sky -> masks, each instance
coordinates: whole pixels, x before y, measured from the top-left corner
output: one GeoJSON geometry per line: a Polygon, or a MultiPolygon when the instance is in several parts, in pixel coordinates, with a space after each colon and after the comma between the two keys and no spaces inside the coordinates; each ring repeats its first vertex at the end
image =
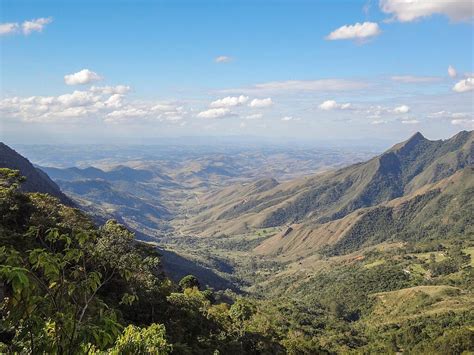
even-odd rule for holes
{"type": "Polygon", "coordinates": [[[463,129],[474,130],[473,3],[469,0],[366,0],[356,1],[248,0],[90,1],[0,0],[0,139],[8,143],[152,143],[164,137],[213,136],[239,136],[315,140],[403,140],[418,130],[431,139],[446,138],[463,129]]]}

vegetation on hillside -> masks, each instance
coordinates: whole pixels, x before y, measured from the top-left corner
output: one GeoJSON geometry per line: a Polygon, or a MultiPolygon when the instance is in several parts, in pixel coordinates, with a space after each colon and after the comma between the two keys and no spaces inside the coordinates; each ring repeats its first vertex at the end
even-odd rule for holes
{"type": "MultiPolygon", "coordinates": [[[[411,307],[415,316],[387,321],[386,311],[380,305],[381,297],[391,297],[390,293],[418,285],[419,279],[407,275],[395,261],[365,269],[363,265],[336,268],[329,273],[319,275],[284,297],[258,300],[229,293],[217,293],[202,287],[194,276],[187,276],[176,285],[163,275],[158,255],[153,248],[135,241],[132,233],[116,222],[110,221],[97,229],[82,212],[60,204],[55,198],[42,194],[25,194],[18,190],[22,180],[18,172],[1,168],[0,208],[2,212],[0,260],[1,292],[2,298],[0,336],[2,352],[143,354],[190,353],[279,353],[304,354],[361,351],[437,350],[441,349],[455,353],[473,348],[472,335],[473,315],[468,306],[472,299],[463,288],[473,278],[469,255],[461,247],[447,250],[447,260],[419,260],[430,271],[436,283],[459,272],[455,288],[424,297],[422,292],[401,306],[411,307]],[[436,301],[446,308],[439,316],[428,311],[436,301]],[[380,324],[383,328],[375,329],[373,324],[380,324]]],[[[372,262],[381,256],[373,253],[367,256],[372,262]]],[[[282,281],[278,287],[287,288],[282,281]]]]}
{"type": "MultiPolygon", "coordinates": [[[[182,236],[173,239],[175,250],[163,250],[166,264],[155,246],[136,241],[133,233],[115,220],[108,220],[99,227],[83,212],[63,204],[55,197],[48,194],[25,192],[20,188],[26,180],[15,170],[0,168],[0,353],[116,354],[286,354],[363,353],[408,353],[459,354],[474,350],[474,305],[473,174],[467,148],[473,134],[461,133],[447,142],[429,142],[419,134],[366,164],[360,164],[338,171],[347,178],[314,188],[304,215],[317,212],[319,207],[329,209],[311,217],[330,242],[317,244],[312,234],[303,234],[299,240],[290,226],[256,228],[242,220],[246,233],[223,234],[212,239],[182,236]],[[335,211],[346,217],[324,225],[317,217],[335,211]],[[255,254],[254,249],[269,242],[274,254],[255,254]],[[210,279],[234,290],[214,291],[207,286],[210,279]],[[190,258],[196,275],[186,275],[183,257],[190,258]],[[308,253],[294,254],[287,242],[300,243],[299,248],[308,248],[308,253]],[[171,281],[165,273],[164,263],[168,272],[180,275],[180,280],[171,281]],[[353,182],[368,176],[368,180],[351,190],[353,182]],[[346,216],[352,208],[358,210],[346,216]],[[206,270],[214,271],[211,278],[206,270]]],[[[268,179],[268,183],[248,185],[247,190],[265,194],[282,185],[268,179]]],[[[236,193],[230,189],[216,195],[222,198],[236,193]]],[[[288,192],[283,189],[274,196],[277,200],[288,192]]],[[[266,199],[265,205],[276,202],[266,199]]]]}

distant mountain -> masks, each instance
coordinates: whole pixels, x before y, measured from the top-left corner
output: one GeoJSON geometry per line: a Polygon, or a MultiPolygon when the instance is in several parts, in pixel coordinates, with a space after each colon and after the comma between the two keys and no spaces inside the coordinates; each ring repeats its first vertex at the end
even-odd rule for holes
{"type": "MultiPolygon", "coordinates": [[[[199,213],[188,221],[187,231],[191,234],[210,235],[245,233],[255,228],[281,227],[285,231],[289,227],[295,230],[304,229],[307,234],[327,223],[332,223],[331,229],[343,228],[340,232],[347,229],[347,225],[343,227],[344,222],[343,218],[350,215],[352,219],[364,209],[384,204],[395,199],[407,196],[416,196],[418,191],[424,187],[439,182],[465,170],[460,181],[472,181],[473,149],[474,133],[463,131],[450,139],[431,141],[417,133],[406,141],[396,145],[384,153],[366,162],[352,165],[338,170],[279,184],[270,185],[268,190],[248,192],[249,186],[240,185],[228,188],[216,194],[201,197],[194,210],[199,213]]],[[[466,188],[470,191],[470,184],[466,188]]]]}
{"type": "Polygon", "coordinates": [[[34,167],[28,160],[6,145],[0,142],[0,167],[4,168],[8,168],[20,171],[21,175],[25,176],[26,180],[22,185],[22,190],[28,192],[37,192],[46,193],[56,197],[64,204],[72,206],[73,203],[60,189],[56,183],[52,181],[46,173],[39,169],[34,167]]]}
{"type": "Polygon", "coordinates": [[[122,165],[118,165],[107,171],[92,167],[82,169],[77,167],[67,168],[42,167],[55,181],[65,193],[86,211],[99,220],[104,221],[111,218],[115,219],[137,232],[140,237],[145,239],[155,235],[159,232],[163,232],[169,229],[168,221],[172,217],[167,208],[163,206],[159,189],[174,185],[167,176],[143,169],[135,169],[122,165]]]}
{"type": "Polygon", "coordinates": [[[124,180],[125,181],[145,181],[153,178],[153,172],[146,170],[134,169],[124,166],[115,166],[112,170],[106,171],[93,167],[88,167],[83,169],[75,167],[63,169],[51,167],[41,167],[41,169],[47,173],[51,178],[55,180],[74,181],[88,179],[102,179],[112,181],[124,180]]]}

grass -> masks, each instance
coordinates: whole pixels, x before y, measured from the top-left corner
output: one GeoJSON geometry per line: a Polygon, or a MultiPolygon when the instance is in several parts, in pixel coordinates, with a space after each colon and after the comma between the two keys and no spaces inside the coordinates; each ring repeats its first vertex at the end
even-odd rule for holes
{"type": "Polygon", "coordinates": [[[470,248],[463,249],[463,252],[469,255],[470,255],[471,259],[470,260],[470,264],[473,268],[474,266],[474,247],[468,247],[470,248]]]}
{"type": "Polygon", "coordinates": [[[435,314],[460,311],[471,309],[473,305],[473,300],[469,295],[463,294],[462,290],[455,287],[442,285],[438,286],[418,286],[394,291],[377,293],[373,295],[376,300],[374,311],[371,317],[375,317],[388,323],[397,322],[402,320],[430,314],[435,314]]]}
{"type": "Polygon", "coordinates": [[[370,269],[375,267],[381,265],[385,264],[386,261],[382,259],[378,259],[380,260],[375,260],[374,262],[366,264],[367,265],[364,265],[365,268],[370,269]]]}
{"type": "Polygon", "coordinates": [[[435,256],[435,261],[438,262],[442,261],[446,259],[446,256],[441,252],[424,252],[426,253],[421,253],[411,254],[411,255],[416,257],[421,260],[426,261],[430,261],[431,254],[434,254],[435,256]]]}
{"type": "Polygon", "coordinates": [[[409,268],[412,273],[413,274],[423,276],[425,276],[427,272],[428,271],[419,264],[411,264],[409,268]]]}

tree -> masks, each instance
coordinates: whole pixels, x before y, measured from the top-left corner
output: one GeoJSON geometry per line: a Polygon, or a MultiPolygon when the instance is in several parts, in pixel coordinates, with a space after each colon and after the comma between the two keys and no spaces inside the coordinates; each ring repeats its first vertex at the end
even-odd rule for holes
{"type": "Polygon", "coordinates": [[[108,350],[108,354],[113,355],[165,355],[170,353],[173,347],[168,342],[165,336],[166,334],[164,325],[158,324],[153,324],[146,328],[140,328],[133,325],[130,325],[125,328],[123,332],[117,339],[112,349],[108,350]]]}
{"type": "Polygon", "coordinates": [[[193,275],[188,275],[184,277],[179,281],[179,285],[182,290],[189,288],[197,287],[198,289],[200,288],[200,284],[197,278],[193,275]]]}
{"type": "Polygon", "coordinates": [[[73,353],[83,343],[91,343],[103,348],[112,345],[121,328],[114,311],[108,308],[98,296],[98,292],[110,279],[110,275],[102,274],[91,267],[91,256],[83,252],[87,245],[94,242],[93,237],[85,232],[71,235],[59,233],[58,229],[50,229],[44,234],[32,227],[26,236],[39,240],[43,247],[34,249],[23,255],[11,248],[4,247],[0,248],[0,278],[11,287],[11,295],[4,300],[4,322],[12,327],[19,329],[14,340],[14,346],[26,346],[33,352],[73,353]]]}

